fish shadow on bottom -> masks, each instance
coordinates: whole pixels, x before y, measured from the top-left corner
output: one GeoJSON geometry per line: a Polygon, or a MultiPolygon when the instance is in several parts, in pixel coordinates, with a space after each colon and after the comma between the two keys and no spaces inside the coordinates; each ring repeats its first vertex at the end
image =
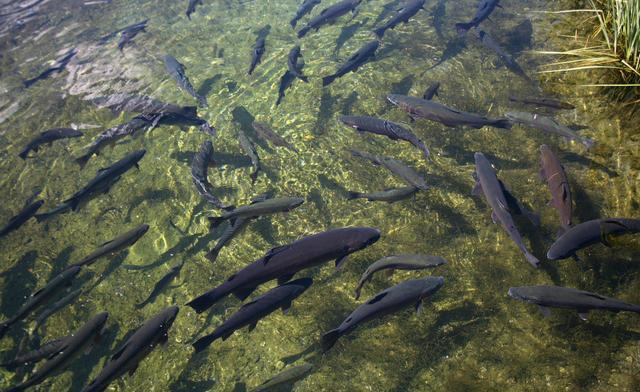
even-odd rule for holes
{"type": "MultiPolygon", "coordinates": [[[[251,161],[248,156],[239,155],[216,151],[214,151],[213,158],[217,167],[225,165],[228,165],[235,168],[251,167],[251,161]]],[[[177,151],[170,154],[170,157],[183,164],[191,165],[193,159],[197,151],[177,151]]],[[[219,188],[214,186],[214,190],[219,188]]]]}
{"type": "Polygon", "coordinates": [[[214,390],[213,388],[216,384],[216,380],[192,381],[190,378],[191,375],[201,373],[198,371],[202,366],[207,367],[211,365],[210,360],[207,355],[201,355],[193,354],[190,358],[182,371],[175,381],[169,386],[168,390],[175,392],[182,392],[205,391],[214,390]]]}
{"type": "Polygon", "coordinates": [[[63,249],[56,257],[56,258],[52,260],[51,264],[53,267],[49,275],[47,281],[49,281],[57,276],[60,272],[68,267],[71,256],[75,248],[72,244],[63,249]]]}
{"type": "Polygon", "coordinates": [[[594,203],[590,196],[586,193],[585,189],[578,184],[570,180],[570,185],[573,196],[574,203],[573,206],[573,220],[574,224],[600,218],[599,210],[600,211],[599,206],[594,203]]]}
{"type": "Polygon", "coordinates": [[[204,80],[200,87],[198,88],[197,93],[199,95],[204,97],[208,96],[212,89],[214,84],[224,76],[221,74],[217,74],[213,76],[204,80]]]}
{"type": "MultiPolygon", "coordinates": [[[[7,319],[17,313],[23,302],[23,299],[28,297],[36,289],[37,279],[31,272],[35,266],[35,262],[39,254],[35,251],[27,251],[16,264],[7,270],[0,274],[0,277],[5,279],[2,292],[2,301],[0,301],[0,311],[7,319]]],[[[11,336],[15,337],[17,333],[21,332],[19,328],[11,328],[8,333],[11,336]]]]}
{"type": "Polygon", "coordinates": [[[122,264],[129,254],[129,250],[125,249],[113,257],[111,259],[109,263],[102,272],[91,287],[87,288],[87,292],[91,291],[97,287],[101,283],[104,281],[118,269],[122,264]]]}

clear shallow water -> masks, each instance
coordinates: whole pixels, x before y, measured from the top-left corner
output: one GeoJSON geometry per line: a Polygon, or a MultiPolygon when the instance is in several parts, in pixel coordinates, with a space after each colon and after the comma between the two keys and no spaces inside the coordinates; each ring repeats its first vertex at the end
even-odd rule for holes
{"type": "MultiPolygon", "coordinates": [[[[343,271],[337,273],[327,265],[299,274],[314,277],[315,285],[296,301],[289,316],[276,312],[260,322],[254,332],[240,331],[224,342],[215,342],[203,355],[193,356],[189,342],[213,329],[241,305],[231,297],[216,304],[207,318],[182,305],[167,347],[153,352],[133,375],[112,384],[118,390],[229,391],[257,385],[290,364],[307,359],[316,369],[295,387],[298,391],[562,390],[638,390],[640,349],[637,314],[594,312],[586,324],[570,311],[556,311],[545,320],[534,307],[509,299],[505,293],[510,286],[541,284],[569,285],[640,304],[640,278],[637,273],[638,243],[630,239],[616,251],[597,246],[585,253],[582,261],[544,262],[545,267],[534,271],[502,229],[492,223],[485,201],[471,196],[474,151],[484,151],[516,196],[542,214],[542,230],[522,229],[536,256],[543,257],[559,226],[556,212],[546,205],[549,190],[537,177],[540,143],[550,144],[565,163],[576,202],[576,222],[603,216],[638,216],[638,132],[610,116],[611,108],[598,106],[585,90],[561,88],[556,78],[541,78],[541,86],[578,106],[576,110],[558,114],[562,122],[589,125],[583,134],[596,140],[599,146],[587,153],[582,146],[516,126],[513,130],[449,128],[422,119],[410,125],[434,153],[436,164],[427,164],[416,148],[379,137],[361,136],[337,122],[339,114],[375,115],[408,124],[407,116],[383,99],[390,92],[421,95],[432,81],[441,81],[440,102],[471,112],[498,116],[521,107],[508,101],[509,94],[533,94],[537,90],[502,66],[497,58],[472,39],[458,56],[429,71],[454,33],[452,24],[473,17],[475,1],[447,2],[443,41],[433,27],[430,3],[407,24],[385,33],[377,60],[323,88],[320,81],[373,36],[370,31],[385,1],[365,1],[353,22],[346,17],[298,41],[288,22],[299,4],[289,1],[209,2],[197,8],[190,23],[184,15],[186,2],[123,1],[88,5],[78,1],[46,2],[5,17],[0,30],[0,139],[1,223],[8,220],[38,188],[49,210],[84,185],[99,169],[142,147],[148,150],[139,170],[130,171],[105,195],[91,201],[77,213],[63,214],[41,225],[32,220],[1,241],[0,312],[7,318],[15,313],[24,297],[110,238],[144,222],[152,228],[130,251],[91,266],[85,274],[87,292],[79,302],[53,316],[39,336],[43,341],[68,334],[101,310],[110,312],[108,338],[88,356],[74,362],[69,371],[40,385],[39,390],[78,390],[101,370],[104,359],[129,331],[168,305],[185,303],[276,246],[331,228],[356,224],[380,228],[383,238],[375,245],[351,256],[343,271]],[[135,113],[114,114],[91,103],[90,99],[117,93],[133,93],[180,105],[196,104],[165,72],[161,57],[168,52],[182,62],[193,85],[208,97],[209,107],[198,112],[219,129],[213,145],[219,165],[208,173],[223,202],[241,205],[268,189],[282,196],[304,196],[308,201],[297,210],[260,219],[223,249],[213,266],[204,256],[221,232],[209,234],[205,217],[214,213],[197,193],[190,178],[190,162],[199,145],[210,137],[196,130],[164,126],[105,150],[80,171],[74,160],[102,130],[130,119],[135,113]],[[337,326],[360,302],[352,298],[357,280],[368,264],[388,254],[415,252],[444,256],[450,263],[433,271],[396,273],[391,279],[379,274],[363,289],[362,300],[404,279],[431,274],[445,275],[446,283],[418,317],[409,310],[359,328],[322,357],[311,349],[323,333],[337,326]],[[346,190],[373,191],[404,184],[383,170],[348,155],[349,147],[400,158],[424,174],[432,189],[395,204],[346,201],[346,190]],[[252,187],[250,163],[240,148],[235,133],[252,117],[267,124],[298,148],[299,154],[280,148],[258,148],[265,172],[252,187]],[[16,154],[39,131],[75,124],[85,129],[85,137],[54,143],[23,163],[16,154]],[[274,106],[289,49],[300,42],[310,83],[294,82],[280,106],[274,106]],[[148,29],[120,54],[114,40],[102,47],[96,44],[101,36],[149,17],[148,29]],[[24,90],[21,82],[42,72],[52,60],[74,46],[79,52],[64,72],[24,90]],[[173,286],[141,311],[133,307],[148,296],[156,281],[183,259],[187,263],[173,286]],[[257,31],[270,24],[264,58],[252,76],[246,75],[257,31]],[[364,23],[344,45],[335,56],[336,41],[344,27],[364,23]]],[[[553,48],[552,17],[530,11],[564,8],[553,1],[508,1],[483,26],[505,45],[510,31],[527,18],[533,22],[532,49],[553,48]]],[[[14,328],[0,343],[0,349],[10,359],[30,323],[14,328]]],[[[525,52],[517,60],[532,77],[542,59],[525,52]]],[[[20,379],[2,369],[0,376],[3,389],[20,379]]],[[[15,11],[18,4],[6,4],[1,14],[15,11]]]]}

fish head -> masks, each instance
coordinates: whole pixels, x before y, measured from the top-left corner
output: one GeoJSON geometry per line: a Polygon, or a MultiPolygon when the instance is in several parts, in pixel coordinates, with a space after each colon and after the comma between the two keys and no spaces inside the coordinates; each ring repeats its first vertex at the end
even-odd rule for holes
{"type": "Polygon", "coordinates": [[[433,277],[434,276],[423,279],[423,288],[420,295],[420,298],[424,298],[429,296],[436,292],[443,286],[444,282],[444,277],[441,276],[433,277]]]}
{"type": "Polygon", "coordinates": [[[179,310],[178,306],[173,306],[166,308],[161,314],[161,320],[160,327],[163,331],[167,331],[172,325],[176,318],[179,310]]]}
{"type": "Polygon", "coordinates": [[[523,121],[530,120],[535,116],[531,114],[523,112],[507,112],[506,114],[505,112],[505,117],[512,122],[519,122],[523,121]]]}
{"type": "Polygon", "coordinates": [[[140,150],[139,150],[131,154],[131,157],[132,161],[137,162],[143,158],[146,153],[146,150],[144,149],[140,150]]]}
{"type": "Polygon", "coordinates": [[[357,128],[356,117],[354,116],[340,116],[339,119],[343,124],[356,128],[357,128]]]}
{"type": "Polygon", "coordinates": [[[287,286],[291,286],[294,288],[292,297],[296,298],[304,292],[312,285],[313,281],[311,278],[302,278],[286,283],[287,286]]]}
{"type": "Polygon", "coordinates": [[[292,210],[298,207],[303,204],[305,200],[304,198],[296,197],[291,199],[288,206],[289,211],[290,210],[292,210]]]}
{"type": "Polygon", "coordinates": [[[136,232],[137,236],[141,236],[145,234],[148,230],[150,226],[148,224],[144,224],[137,228],[136,232]]]}
{"type": "Polygon", "coordinates": [[[108,318],[109,314],[108,312],[103,312],[97,315],[87,323],[90,327],[91,330],[96,333],[101,333],[104,329],[106,322],[108,318]]]}
{"type": "Polygon", "coordinates": [[[394,105],[399,106],[401,106],[404,101],[403,96],[398,94],[388,94],[387,96],[387,100],[394,105]]]}
{"type": "Polygon", "coordinates": [[[380,230],[373,228],[358,228],[351,236],[347,241],[348,249],[348,254],[365,248],[373,244],[379,240],[380,236],[380,230]]]}
{"type": "Polygon", "coordinates": [[[515,299],[521,300],[522,301],[536,303],[539,299],[537,295],[533,289],[534,287],[523,286],[521,287],[513,287],[509,288],[508,293],[509,296],[515,299]]]}
{"type": "Polygon", "coordinates": [[[76,275],[80,272],[81,268],[82,267],[77,265],[68,268],[62,271],[60,275],[63,275],[68,277],[72,277],[76,275]]]}

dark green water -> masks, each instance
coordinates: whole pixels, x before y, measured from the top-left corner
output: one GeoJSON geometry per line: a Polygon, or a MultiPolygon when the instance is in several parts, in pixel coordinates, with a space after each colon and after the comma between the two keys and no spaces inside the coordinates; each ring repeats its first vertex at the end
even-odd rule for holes
{"type": "MultiPolygon", "coordinates": [[[[544,284],[572,286],[640,304],[637,240],[615,250],[597,246],[582,254],[583,261],[543,262],[543,268],[534,271],[501,227],[492,223],[485,201],[471,196],[474,151],[484,152],[516,195],[542,215],[542,229],[523,228],[527,244],[542,259],[559,226],[557,213],[546,205],[549,190],[538,178],[539,144],[548,143],[564,162],[575,197],[575,222],[607,216],[638,217],[639,169],[638,130],[628,129],[586,90],[562,85],[554,76],[541,78],[535,72],[545,60],[529,51],[554,48],[557,34],[573,31],[554,17],[532,11],[567,8],[558,2],[506,0],[483,27],[511,50],[542,91],[512,73],[472,37],[458,56],[429,71],[455,33],[452,24],[472,18],[476,1],[446,1],[442,39],[433,27],[432,1],[408,23],[386,32],[375,61],[323,88],[320,81],[373,36],[371,30],[386,1],[364,1],[354,21],[346,17],[299,40],[288,23],[299,4],[293,0],[236,2],[205,0],[188,21],[184,14],[187,1],[128,1],[88,4],[78,1],[45,1],[30,8],[21,3],[2,4],[0,22],[0,222],[6,222],[38,188],[48,211],[84,185],[99,169],[140,148],[148,150],[139,168],[126,173],[113,189],[76,212],[60,215],[41,225],[32,220],[0,241],[0,310],[3,319],[15,314],[24,297],[107,240],[144,222],[151,230],[128,251],[90,266],[81,277],[87,290],[80,301],[52,316],[37,337],[44,341],[69,334],[98,312],[109,311],[107,338],[88,355],[73,362],[68,371],[39,385],[39,391],[81,390],[101,369],[105,359],[130,331],[167,306],[181,305],[180,313],[171,330],[168,347],[155,349],[134,374],[111,384],[114,391],[240,391],[254,387],[289,365],[305,360],[316,365],[312,373],[294,387],[298,391],[638,390],[640,386],[640,315],[593,312],[586,323],[570,311],[556,311],[545,320],[534,307],[508,298],[509,286],[544,284]],[[185,131],[166,125],[106,149],[81,171],[74,160],[101,131],[135,117],[135,113],[114,114],[91,103],[91,99],[119,93],[137,94],[180,105],[196,104],[166,73],[161,59],[167,52],[182,62],[193,85],[208,97],[209,107],[198,112],[219,130],[213,142],[218,166],[209,170],[209,179],[224,202],[241,206],[261,192],[304,197],[307,203],[293,212],[261,218],[223,249],[214,265],[204,257],[222,231],[209,234],[206,216],[215,214],[196,191],[190,176],[190,162],[199,145],[210,137],[193,127],[185,131]],[[245,329],[194,357],[190,342],[215,328],[241,305],[235,298],[226,298],[201,316],[183,305],[271,249],[310,234],[341,226],[374,226],[383,234],[377,244],[351,256],[342,272],[326,265],[299,274],[313,277],[316,283],[296,301],[290,314],[272,313],[249,334],[245,329]],[[514,130],[450,128],[423,119],[409,124],[407,116],[384,100],[388,92],[420,96],[433,80],[442,84],[438,101],[471,112],[498,117],[510,110],[528,110],[507,100],[509,95],[557,94],[578,108],[558,115],[560,122],[588,125],[582,134],[596,140],[597,147],[586,153],[583,146],[515,125],[514,130]],[[322,334],[338,325],[363,300],[404,279],[432,274],[445,276],[445,286],[429,300],[421,316],[408,310],[361,327],[323,356],[313,349],[322,334]],[[432,189],[395,204],[346,200],[346,190],[375,191],[404,184],[386,171],[348,155],[348,147],[399,158],[424,174],[432,189]],[[337,122],[340,114],[373,115],[408,124],[430,146],[435,162],[429,165],[411,145],[373,136],[362,136],[337,122]],[[393,253],[424,253],[446,257],[450,264],[432,271],[396,273],[391,279],[380,273],[364,288],[361,301],[354,301],[353,289],[369,263],[393,253]],[[250,163],[240,148],[236,133],[252,117],[269,125],[298,149],[298,154],[283,148],[257,148],[265,171],[252,186],[250,163]],[[74,125],[86,132],[84,137],[57,142],[24,161],[16,155],[40,130],[74,125]],[[295,81],[278,107],[275,103],[288,52],[297,43],[301,44],[310,83],[295,81]],[[122,54],[116,47],[117,38],[102,47],[96,43],[103,35],[148,18],[148,26],[122,54]],[[133,306],[146,298],[156,282],[181,260],[186,263],[180,277],[152,304],[139,311],[133,306]],[[72,46],[79,52],[63,72],[25,89],[21,81],[35,76],[72,46]],[[252,76],[246,76],[257,31],[269,25],[265,55],[252,76]],[[513,38],[516,27],[528,18],[533,24],[531,44],[513,38]],[[355,32],[336,54],[336,41],[344,27],[362,24],[355,32]]],[[[30,320],[13,328],[0,343],[3,358],[10,359],[32,324],[30,320]]],[[[0,385],[3,389],[22,380],[13,372],[0,369],[0,385]]],[[[259,294],[274,286],[273,282],[259,288],[259,294]]],[[[333,2],[323,1],[312,15],[333,2]]]]}

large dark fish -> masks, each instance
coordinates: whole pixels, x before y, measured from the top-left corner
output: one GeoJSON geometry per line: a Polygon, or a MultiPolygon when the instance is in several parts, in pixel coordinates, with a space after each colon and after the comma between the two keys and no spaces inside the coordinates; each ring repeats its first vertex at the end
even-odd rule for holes
{"type": "Polygon", "coordinates": [[[300,365],[288,368],[263,383],[255,388],[250,390],[250,392],[264,392],[286,384],[293,383],[305,377],[313,369],[313,365],[308,363],[304,363],[300,365]]]}
{"type": "Polygon", "coordinates": [[[550,98],[536,98],[524,97],[510,96],[509,99],[511,101],[530,105],[547,107],[549,108],[563,110],[570,110],[575,109],[575,106],[565,102],[550,98]]]}
{"type": "Polygon", "coordinates": [[[362,0],[344,0],[322,10],[320,14],[312,18],[297,34],[298,38],[302,38],[312,29],[318,30],[321,26],[334,23],[338,18],[349,12],[355,13],[357,7],[362,0]]]}
{"type": "Polygon", "coordinates": [[[104,391],[111,382],[127,372],[133,374],[142,360],[159,344],[166,344],[168,340],[168,332],[172,325],[176,317],[179,310],[177,306],[173,306],[163,310],[163,311],[146,321],[139,329],[124,342],[108,360],[99,375],[87,386],[81,392],[97,392],[104,391]]]}
{"type": "Polygon", "coordinates": [[[547,285],[542,285],[538,286],[531,286],[513,287],[508,290],[508,295],[513,298],[537,305],[545,317],[550,314],[549,307],[569,309],[575,309],[582,320],[587,320],[587,313],[591,310],[605,310],[614,312],[625,311],[640,313],[640,305],[630,304],[613,298],[607,297],[594,293],[573,288],[547,285]]]}
{"type": "Polygon", "coordinates": [[[54,303],[46,309],[35,318],[35,324],[34,331],[43,325],[49,317],[56,313],[63,308],[68,305],[75,301],[84,291],[80,288],[71,292],[54,303]]]}
{"type": "Polygon", "coordinates": [[[396,26],[402,22],[408,23],[409,19],[416,14],[419,10],[424,9],[425,0],[409,0],[402,8],[398,9],[398,13],[382,26],[374,30],[374,32],[378,37],[382,38],[387,29],[392,29],[396,26]]]}
{"type": "Polygon", "coordinates": [[[407,187],[390,189],[382,191],[370,193],[364,193],[349,191],[347,198],[348,200],[359,199],[366,199],[370,201],[384,201],[390,203],[406,199],[410,197],[416,193],[419,189],[414,186],[409,186],[407,187]]]}
{"type": "Polygon", "coordinates": [[[252,124],[253,129],[257,132],[255,133],[264,140],[270,142],[276,146],[284,147],[295,152],[299,151],[294,147],[282,137],[275,132],[266,124],[255,121],[252,124]]]}
{"type": "Polygon", "coordinates": [[[205,200],[220,209],[227,209],[231,207],[226,205],[212,193],[212,186],[208,180],[208,167],[214,163],[213,158],[213,145],[211,141],[204,141],[199,150],[194,156],[191,166],[191,173],[193,182],[199,194],[205,198],[205,200]]]}
{"type": "Polygon", "coordinates": [[[423,279],[415,279],[402,282],[379,293],[371,299],[354,310],[339,327],[324,334],[322,338],[322,347],[323,351],[329,350],[341,336],[347,335],[360,324],[370,320],[394,313],[410,305],[415,304],[416,312],[421,313],[423,300],[438,291],[444,283],[444,277],[428,277],[423,279]]]}
{"type": "Polygon", "coordinates": [[[288,198],[279,198],[267,199],[263,201],[254,202],[248,205],[242,206],[229,211],[218,217],[208,217],[212,230],[228,219],[233,224],[237,218],[249,219],[261,216],[274,213],[291,211],[304,203],[304,199],[297,197],[292,197],[288,198]]]}
{"type": "Polygon", "coordinates": [[[590,139],[582,137],[567,126],[557,123],[553,118],[531,113],[523,112],[507,112],[506,117],[512,122],[521,124],[547,132],[561,136],[569,140],[573,140],[583,144],[588,149],[594,146],[595,142],[590,139]]]}
{"type": "Polygon", "coordinates": [[[265,51],[265,42],[266,38],[261,34],[257,39],[254,45],[252,52],[252,57],[250,65],[247,74],[250,75],[252,74],[256,67],[261,61],[263,55],[265,51]]]}
{"type": "Polygon", "coordinates": [[[480,0],[478,6],[477,11],[474,17],[470,22],[466,23],[456,23],[455,26],[457,30],[460,35],[466,34],[470,29],[476,27],[486,19],[489,17],[496,7],[500,7],[499,0],[480,0]]]}
{"type": "Polygon", "coordinates": [[[184,65],[180,63],[177,59],[172,56],[167,54],[164,58],[165,67],[167,71],[177,82],[179,87],[185,91],[193,97],[197,99],[198,103],[203,107],[207,107],[208,105],[205,97],[198,94],[187,77],[184,65]]]}
{"type": "Polygon", "coordinates": [[[497,177],[491,164],[482,153],[476,152],[475,157],[476,172],[475,170],[476,184],[471,194],[478,195],[483,193],[487,202],[492,210],[492,219],[494,223],[500,223],[519,248],[524,254],[528,262],[533,266],[537,268],[540,262],[526,247],[520,234],[516,227],[511,214],[511,206],[505,195],[506,190],[503,184],[497,177]]]}
{"type": "Polygon", "coordinates": [[[11,218],[7,224],[0,230],[0,238],[5,236],[11,232],[19,228],[27,221],[34,216],[40,207],[44,204],[44,200],[38,200],[28,205],[15,216],[11,218]]]}
{"type": "Polygon", "coordinates": [[[55,354],[60,352],[60,349],[65,341],[65,337],[48,342],[37,349],[17,356],[13,360],[0,364],[1,367],[7,368],[10,370],[32,363],[38,362],[55,354]]]}
{"type": "Polygon", "coordinates": [[[25,80],[23,83],[26,89],[28,88],[37,82],[37,81],[45,79],[54,73],[58,73],[62,72],[70,61],[77,53],[76,49],[74,48],[70,50],[58,60],[56,65],[47,69],[37,76],[31,79],[25,80]]]}
{"type": "Polygon", "coordinates": [[[146,112],[140,116],[152,122],[153,128],[157,125],[176,125],[181,127],[188,126],[198,126],[201,131],[207,134],[216,137],[216,131],[214,127],[210,125],[207,121],[199,117],[197,113],[197,108],[193,106],[182,107],[178,107],[174,105],[168,105],[163,109],[156,112],[146,112]]]}
{"type": "Polygon", "coordinates": [[[181,263],[175,266],[156,283],[152,291],[146,299],[142,302],[135,305],[135,309],[140,309],[148,304],[153,302],[158,295],[179,275],[184,265],[184,260],[181,263]]]}
{"type": "Polygon", "coordinates": [[[112,256],[118,252],[135,244],[149,229],[149,225],[143,224],[108,241],[101,245],[100,247],[84,258],[76,263],[72,264],[72,266],[87,266],[91,265],[99,259],[106,256],[112,256]]]}
{"type": "Polygon", "coordinates": [[[203,312],[219,300],[229,294],[233,294],[243,301],[260,285],[274,279],[278,279],[279,284],[287,283],[298,271],[318,265],[335,258],[337,268],[342,265],[348,255],[365,248],[379,240],[380,233],[377,229],[362,227],[349,227],[331,230],[305,237],[290,244],[274,248],[267,252],[266,255],[234,274],[219,286],[199,296],[187,304],[199,313],[203,312]]]}
{"type": "Polygon", "coordinates": [[[232,315],[212,333],[202,337],[193,344],[196,352],[200,352],[206,348],[214,341],[220,338],[225,340],[238,330],[245,326],[249,326],[249,331],[252,331],[260,320],[280,308],[286,313],[289,311],[293,300],[299,296],[310,287],[313,282],[311,278],[302,278],[281,285],[268,291],[264,294],[245,304],[236,312],[232,315]]]}
{"type": "Polygon", "coordinates": [[[0,339],[4,336],[10,327],[19,321],[23,319],[40,306],[51,300],[60,290],[70,285],[72,281],[80,271],[80,267],[71,267],[64,270],[50,281],[46,285],[29,296],[26,302],[21,306],[16,315],[7,320],[0,325],[0,339]]]}
{"type": "Polygon", "coordinates": [[[304,66],[304,61],[302,58],[300,47],[301,46],[297,45],[293,48],[292,48],[288,55],[288,61],[287,63],[289,72],[306,83],[308,82],[308,78],[302,74],[302,69],[304,66]]]}
{"type": "Polygon", "coordinates": [[[253,169],[251,176],[252,183],[255,183],[258,175],[261,170],[261,162],[254,144],[246,135],[242,130],[238,130],[238,138],[240,145],[242,149],[249,157],[252,163],[253,169]]]}
{"type": "Polygon", "coordinates": [[[498,44],[498,42],[489,34],[484,31],[480,30],[476,32],[476,36],[484,46],[490,49],[496,53],[500,58],[503,62],[507,68],[517,75],[529,82],[532,81],[522,68],[517,62],[514,57],[498,44]]]}
{"type": "Polygon", "coordinates": [[[130,26],[125,27],[121,32],[120,41],[119,39],[118,46],[119,50],[122,52],[125,46],[131,42],[140,32],[146,32],[146,30],[148,19],[146,19],[143,21],[130,26]]]}
{"type": "Polygon", "coordinates": [[[540,146],[541,158],[541,164],[540,175],[541,179],[547,182],[552,197],[549,204],[556,208],[560,216],[561,226],[564,231],[570,228],[572,224],[572,200],[570,186],[563,166],[557,157],[547,145],[540,146]]]}
{"type": "Polygon", "coordinates": [[[38,368],[34,374],[26,381],[7,390],[7,392],[15,392],[22,391],[29,387],[37,385],[44,381],[48,376],[57,372],[63,369],[74,359],[87,351],[102,334],[109,314],[105,312],[99,314],[90,320],[83,326],[72,334],[65,338],[57,351],[51,354],[48,361],[38,368]]]}
{"type": "Polygon", "coordinates": [[[294,17],[290,22],[291,26],[295,28],[297,23],[301,18],[307,14],[312,11],[312,10],[316,5],[320,4],[321,0],[304,0],[302,4],[298,8],[294,17]]]}
{"type": "Polygon", "coordinates": [[[417,270],[436,267],[448,263],[445,259],[441,257],[418,254],[406,254],[402,255],[396,255],[385,257],[371,264],[362,275],[355,290],[355,298],[359,300],[361,289],[365,283],[371,281],[374,273],[383,270],[387,270],[387,275],[391,275],[396,270],[417,270]]]}
{"type": "Polygon", "coordinates": [[[280,104],[285,95],[287,89],[291,86],[293,82],[297,77],[288,70],[285,71],[280,80],[278,92],[278,97],[276,101],[276,107],[280,104]]]}
{"type": "Polygon", "coordinates": [[[203,5],[203,0],[188,0],[188,6],[186,11],[186,15],[189,20],[191,20],[191,14],[195,12],[197,4],[198,5],[203,5]]]}
{"type": "Polygon", "coordinates": [[[575,252],[586,247],[596,243],[601,242],[607,246],[611,246],[608,239],[609,236],[613,236],[640,232],[640,219],[612,218],[605,218],[587,221],[576,225],[570,228],[561,235],[552,245],[548,250],[547,257],[550,260],[554,260],[563,259],[575,255],[575,252]]]}
{"type": "Polygon", "coordinates": [[[346,125],[354,128],[360,132],[368,132],[381,135],[386,136],[392,140],[403,140],[408,142],[420,149],[426,159],[430,160],[430,154],[429,149],[425,146],[423,141],[418,138],[414,133],[399,124],[386,120],[368,116],[341,116],[339,120],[346,125]]]}
{"type": "Polygon", "coordinates": [[[392,158],[373,154],[367,152],[355,150],[350,150],[353,155],[370,161],[376,165],[381,165],[394,174],[401,178],[410,185],[411,185],[421,190],[426,190],[429,188],[422,176],[413,169],[400,161],[392,158]]]}
{"type": "Polygon", "coordinates": [[[41,133],[35,138],[30,141],[19,155],[19,158],[26,159],[28,154],[31,150],[38,152],[40,146],[44,144],[51,145],[55,141],[60,139],[69,138],[73,138],[82,136],[84,134],[81,132],[73,129],[67,128],[54,128],[41,133]]]}
{"type": "Polygon", "coordinates": [[[390,102],[406,112],[413,118],[424,118],[441,123],[447,126],[452,127],[463,125],[467,125],[477,129],[487,126],[509,129],[512,125],[510,121],[506,118],[498,119],[494,119],[479,115],[458,110],[433,101],[414,97],[395,94],[390,94],[386,96],[390,102]]]}
{"type": "Polygon", "coordinates": [[[375,56],[375,52],[379,46],[379,42],[377,40],[373,40],[365,45],[356,52],[333,74],[323,78],[323,86],[326,86],[330,84],[336,79],[350,72],[355,72],[358,68],[371,60],[375,56]]]}

